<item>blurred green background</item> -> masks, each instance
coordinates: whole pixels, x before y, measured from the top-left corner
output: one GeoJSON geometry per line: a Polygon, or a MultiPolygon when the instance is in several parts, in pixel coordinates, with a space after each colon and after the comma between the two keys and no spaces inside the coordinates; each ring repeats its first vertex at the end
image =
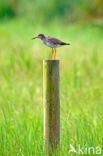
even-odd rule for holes
{"type": "Polygon", "coordinates": [[[103,18],[103,1],[101,0],[74,0],[70,1],[64,0],[54,0],[50,1],[46,0],[8,0],[1,0],[0,3],[0,19],[11,18],[18,18],[22,17],[24,18],[28,18],[34,21],[35,22],[41,21],[48,22],[55,20],[59,20],[62,21],[76,23],[74,22],[86,21],[95,19],[99,18],[103,18]]]}
{"type": "Polygon", "coordinates": [[[71,45],[62,47],[57,49],[57,57],[61,62],[60,69],[61,117],[61,147],[60,152],[62,156],[73,155],[69,153],[70,145],[71,144],[76,148],[79,144],[83,147],[95,147],[99,145],[103,145],[103,67],[103,0],[53,0],[49,1],[45,0],[0,0],[0,156],[46,156],[45,152],[43,148],[43,114],[42,91],[43,86],[42,79],[42,60],[45,59],[50,58],[51,53],[51,49],[45,46],[39,39],[35,40],[30,39],[40,33],[50,36],[57,37],[63,41],[71,43],[71,45]]]}

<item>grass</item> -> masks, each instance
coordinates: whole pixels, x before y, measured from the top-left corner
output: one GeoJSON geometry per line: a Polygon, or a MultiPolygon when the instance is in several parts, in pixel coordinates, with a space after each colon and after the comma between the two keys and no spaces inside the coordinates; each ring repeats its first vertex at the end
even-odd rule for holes
{"type": "MultiPolygon", "coordinates": [[[[39,40],[32,41],[31,38],[39,33],[44,33],[48,35],[57,37],[63,40],[71,43],[71,46],[66,46],[59,49],[57,56],[61,61],[61,152],[60,150],[61,156],[65,156],[69,155],[71,156],[76,154],[69,153],[70,145],[71,143],[75,148],[79,144],[83,147],[95,147],[98,145],[103,145],[103,75],[103,68],[102,70],[103,62],[103,30],[99,28],[92,25],[79,26],[73,25],[65,26],[62,24],[37,25],[23,21],[14,20],[12,21],[4,22],[0,23],[0,156],[44,156],[45,154],[43,147],[43,115],[42,92],[42,59],[50,57],[51,50],[43,45],[39,40]]],[[[94,155],[92,153],[88,155],[94,155]]]]}

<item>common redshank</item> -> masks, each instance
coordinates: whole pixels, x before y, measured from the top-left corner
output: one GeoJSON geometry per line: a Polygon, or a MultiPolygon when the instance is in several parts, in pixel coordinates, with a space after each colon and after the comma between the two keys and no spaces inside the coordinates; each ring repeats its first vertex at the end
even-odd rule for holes
{"type": "Polygon", "coordinates": [[[39,34],[39,35],[31,39],[36,39],[37,38],[41,39],[43,43],[47,46],[52,48],[52,54],[51,59],[52,59],[54,55],[54,59],[56,59],[56,48],[60,47],[64,45],[71,45],[68,43],[63,42],[56,38],[52,37],[46,36],[43,34],[39,34]]]}

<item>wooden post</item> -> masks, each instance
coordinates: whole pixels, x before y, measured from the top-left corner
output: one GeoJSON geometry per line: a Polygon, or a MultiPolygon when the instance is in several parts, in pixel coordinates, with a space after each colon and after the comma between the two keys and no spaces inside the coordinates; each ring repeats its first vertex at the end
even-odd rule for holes
{"type": "Polygon", "coordinates": [[[52,151],[56,149],[58,149],[60,142],[60,89],[59,82],[60,84],[59,69],[59,60],[44,60],[43,63],[43,95],[44,113],[44,141],[47,152],[49,151],[49,156],[50,154],[50,150],[52,151]]]}

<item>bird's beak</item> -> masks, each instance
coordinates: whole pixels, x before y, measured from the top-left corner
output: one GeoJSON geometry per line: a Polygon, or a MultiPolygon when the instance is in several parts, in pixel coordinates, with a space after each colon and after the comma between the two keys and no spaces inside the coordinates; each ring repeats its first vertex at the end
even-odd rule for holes
{"type": "Polygon", "coordinates": [[[33,38],[32,39],[32,40],[38,38],[38,36],[37,36],[33,38]]]}

